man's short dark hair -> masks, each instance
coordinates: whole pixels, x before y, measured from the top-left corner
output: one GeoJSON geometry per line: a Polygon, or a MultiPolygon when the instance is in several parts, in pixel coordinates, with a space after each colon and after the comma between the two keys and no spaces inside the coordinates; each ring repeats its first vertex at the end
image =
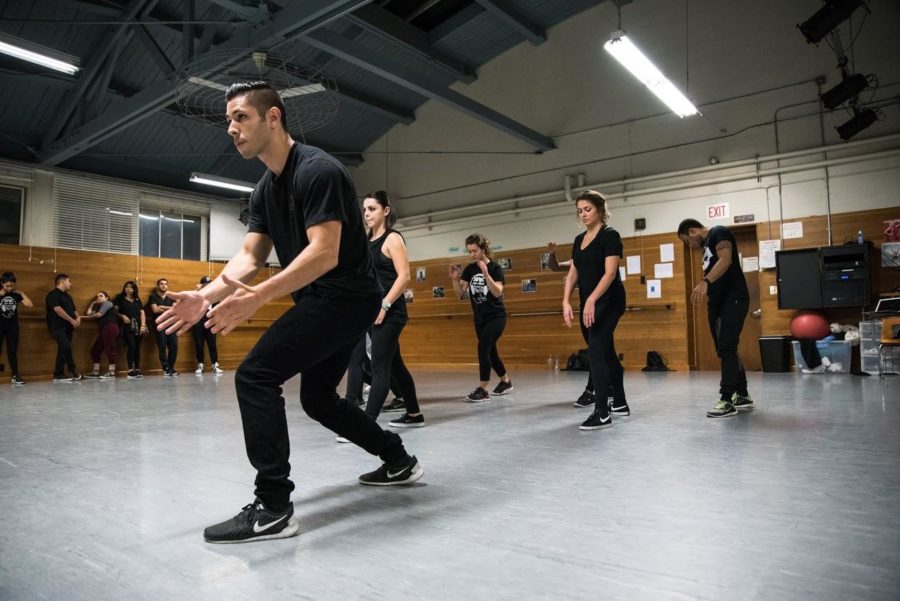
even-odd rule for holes
{"type": "Polygon", "coordinates": [[[246,95],[250,104],[256,108],[261,118],[265,118],[265,114],[270,108],[274,107],[279,109],[281,116],[281,124],[286,133],[288,130],[286,112],[282,98],[279,94],[271,85],[264,81],[254,81],[252,82],[241,82],[232,84],[226,92],[226,102],[231,100],[236,97],[246,95]]]}
{"type": "Polygon", "coordinates": [[[703,229],[703,224],[696,220],[691,218],[683,220],[680,224],[678,228],[678,236],[689,236],[689,230],[693,228],[699,229],[703,229]]]}
{"type": "Polygon", "coordinates": [[[55,276],[54,285],[55,286],[59,286],[60,282],[69,278],[68,274],[60,273],[55,276]]]}
{"type": "Polygon", "coordinates": [[[161,282],[166,282],[168,285],[168,281],[167,278],[161,278],[157,280],[156,285],[159,286],[161,282]]]}
{"type": "Polygon", "coordinates": [[[4,272],[0,278],[0,285],[5,284],[8,282],[16,283],[16,278],[13,272],[4,272]]]}

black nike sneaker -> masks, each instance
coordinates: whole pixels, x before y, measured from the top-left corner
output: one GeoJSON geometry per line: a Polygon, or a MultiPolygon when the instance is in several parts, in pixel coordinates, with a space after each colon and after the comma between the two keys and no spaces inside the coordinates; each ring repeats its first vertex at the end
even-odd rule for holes
{"type": "Polygon", "coordinates": [[[580,430],[595,430],[608,428],[612,426],[612,416],[606,403],[599,403],[594,411],[579,427],[580,430]]]}
{"type": "Polygon", "coordinates": [[[394,465],[390,465],[383,463],[381,467],[372,472],[361,475],[359,478],[360,483],[365,485],[380,486],[402,485],[411,484],[421,478],[424,474],[424,469],[414,455],[402,463],[394,465]]]}
{"type": "Polygon", "coordinates": [[[261,500],[257,498],[254,502],[244,507],[241,512],[231,519],[204,529],[204,538],[206,542],[215,543],[241,543],[262,540],[293,537],[299,532],[299,523],[293,516],[293,504],[289,503],[286,510],[280,513],[269,510],[261,500]]]}

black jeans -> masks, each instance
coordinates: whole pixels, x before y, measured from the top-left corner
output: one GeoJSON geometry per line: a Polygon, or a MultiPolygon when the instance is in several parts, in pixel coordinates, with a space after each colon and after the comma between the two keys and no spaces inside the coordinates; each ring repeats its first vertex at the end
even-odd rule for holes
{"type": "Polygon", "coordinates": [[[18,375],[17,349],[19,336],[19,328],[18,319],[13,320],[9,319],[0,318],[0,352],[5,338],[7,347],[7,356],[11,374],[13,376],[18,375]]]}
{"type": "Polygon", "coordinates": [[[506,316],[502,316],[491,319],[483,324],[475,323],[475,329],[478,340],[478,350],[479,372],[480,381],[484,382],[489,380],[491,368],[502,378],[506,375],[507,371],[497,351],[497,343],[506,326],[506,316]]]}
{"type": "Polygon", "coordinates": [[[593,325],[587,329],[587,337],[591,379],[595,396],[595,406],[600,408],[600,403],[607,404],[606,391],[610,391],[617,405],[626,400],[624,389],[624,370],[618,358],[614,343],[614,331],[625,310],[625,293],[621,287],[614,287],[595,304],[595,320],[593,325]]]}
{"type": "Polygon", "coordinates": [[[122,337],[125,343],[128,369],[140,369],[141,338],[139,334],[134,333],[131,328],[130,324],[124,324],[121,329],[122,337]]]}
{"type": "Polygon", "coordinates": [[[272,508],[279,509],[287,505],[294,486],[290,479],[289,440],[282,385],[297,373],[301,374],[300,401],[305,413],[328,428],[390,464],[401,462],[408,457],[399,436],[383,430],[359,408],[337,395],[336,388],[346,370],[354,347],[374,320],[380,308],[381,294],[364,298],[343,296],[326,299],[307,292],[296,303],[269,327],[246,357],[235,373],[235,385],[242,419],[246,449],[250,462],[257,471],[255,494],[272,508]]]}
{"type": "Polygon", "coordinates": [[[174,371],[177,358],[178,346],[178,339],[176,334],[166,334],[164,330],[158,330],[156,334],[159,360],[162,368],[164,372],[174,371]]]}
{"type": "Polygon", "coordinates": [[[51,335],[57,343],[57,351],[54,370],[54,378],[60,378],[64,377],[64,369],[67,365],[71,374],[76,373],[76,368],[72,352],[72,340],[74,332],[73,326],[67,324],[65,325],[52,325],[48,328],[51,335]]]}
{"type": "Polygon", "coordinates": [[[414,381],[404,362],[400,353],[399,338],[406,322],[396,321],[385,321],[381,325],[373,327],[371,331],[372,343],[372,385],[367,402],[366,413],[374,419],[378,416],[386,398],[392,380],[396,383],[405,402],[407,413],[418,413],[419,409],[414,381]]]}
{"type": "Polygon", "coordinates": [[[213,364],[218,363],[218,358],[216,336],[211,330],[206,328],[203,321],[194,325],[192,329],[195,345],[196,357],[198,363],[204,363],[204,341],[209,349],[210,360],[213,364]]]}
{"type": "Polygon", "coordinates": [[[739,339],[749,307],[749,299],[726,299],[714,303],[710,302],[708,306],[708,319],[716,350],[721,362],[720,399],[730,401],[734,392],[743,395],[748,395],[746,374],[738,353],[739,339]]]}

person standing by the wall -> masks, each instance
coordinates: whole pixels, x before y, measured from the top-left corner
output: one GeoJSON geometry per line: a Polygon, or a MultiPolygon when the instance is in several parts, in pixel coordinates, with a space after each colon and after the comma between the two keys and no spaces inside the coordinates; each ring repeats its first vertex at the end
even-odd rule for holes
{"type": "MultiPolygon", "coordinates": [[[[159,359],[163,372],[166,377],[178,376],[175,366],[178,350],[178,340],[175,334],[166,334],[165,330],[157,327],[156,337],[158,348],[159,359]]],[[[154,320],[169,308],[174,306],[175,302],[168,294],[168,280],[161,277],[157,282],[154,291],[149,297],[148,302],[154,320]]]]}
{"type": "Polygon", "coordinates": [[[122,292],[114,299],[119,318],[122,322],[121,335],[125,342],[128,371],[127,378],[133,379],[142,377],[140,366],[141,337],[148,333],[144,308],[140,299],[138,287],[135,281],[131,280],[125,283],[122,292]]]}
{"type": "Polygon", "coordinates": [[[33,304],[29,297],[23,292],[16,290],[16,276],[11,272],[4,272],[0,278],[0,351],[5,339],[7,347],[7,356],[11,372],[11,384],[18,385],[24,385],[24,380],[19,376],[17,354],[19,333],[18,310],[20,306],[31,308],[33,304]]]}
{"type": "MultiPolygon", "coordinates": [[[[205,327],[205,320],[202,319],[192,327],[192,333],[194,338],[197,363],[197,367],[194,373],[201,376],[205,367],[204,344],[208,347],[212,366],[210,371],[216,375],[219,375],[225,372],[219,367],[216,336],[210,329],[205,327]]],[[[210,276],[203,276],[200,280],[197,286],[197,290],[200,290],[211,282],[210,276]]]]}
{"type": "Polygon", "coordinates": [[[72,341],[74,333],[74,328],[80,327],[81,319],[75,307],[74,301],[69,292],[71,288],[71,282],[68,275],[60,273],[56,275],[54,282],[56,286],[45,297],[46,317],[49,332],[56,342],[58,347],[57,351],[53,377],[54,384],[82,380],[83,376],[77,371],[72,352],[72,341]],[[65,367],[69,368],[70,377],[65,376],[65,367]]]}

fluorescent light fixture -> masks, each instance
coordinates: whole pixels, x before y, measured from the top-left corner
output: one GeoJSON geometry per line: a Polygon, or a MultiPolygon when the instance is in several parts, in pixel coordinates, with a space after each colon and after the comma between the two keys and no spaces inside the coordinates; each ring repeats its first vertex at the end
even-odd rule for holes
{"type": "Polygon", "coordinates": [[[252,192],[254,188],[253,184],[237,180],[211,175],[194,172],[190,177],[191,182],[242,192],[252,192]]]}
{"type": "Polygon", "coordinates": [[[128,216],[130,217],[134,215],[130,212],[125,212],[111,209],[107,209],[110,214],[113,214],[123,216],[128,216]]]}
{"type": "Polygon", "coordinates": [[[150,215],[144,214],[140,214],[139,216],[141,220],[142,219],[153,221],[157,221],[159,220],[159,216],[150,215]]]}
{"type": "Polygon", "coordinates": [[[623,31],[616,31],[603,47],[674,112],[682,118],[697,114],[698,110],[629,39],[623,31]]]}
{"type": "Polygon", "coordinates": [[[228,88],[227,86],[218,83],[207,79],[193,76],[188,78],[189,82],[209,88],[223,92],[227,92],[228,88]]]}
{"type": "Polygon", "coordinates": [[[282,99],[322,92],[326,89],[322,84],[316,83],[307,85],[294,87],[285,89],[280,92],[282,99]]]}
{"type": "Polygon", "coordinates": [[[72,56],[8,34],[0,33],[0,53],[5,54],[55,70],[73,75],[79,70],[78,59],[72,56]]]}

